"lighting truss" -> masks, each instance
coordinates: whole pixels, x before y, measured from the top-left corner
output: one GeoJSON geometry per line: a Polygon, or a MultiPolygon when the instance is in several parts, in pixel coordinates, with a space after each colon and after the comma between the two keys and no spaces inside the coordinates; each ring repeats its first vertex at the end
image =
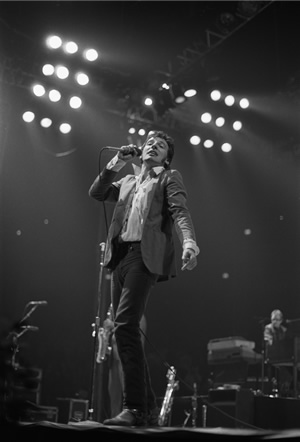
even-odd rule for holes
{"type": "MultiPolygon", "coordinates": [[[[190,47],[185,48],[182,53],[177,55],[174,62],[168,61],[168,70],[164,71],[159,70],[156,74],[163,74],[168,80],[170,82],[176,79],[186,72],[205,56],[211,52],[222,43],[245,25],[251,20],[273,3],[276,1],[274,0],[270,0],[272,1],[250,2],[249,3],[256,3],[260,5],[252,12],[252,15],[243,14],[237,10],[235,13],[235,23],[225,35],[222,34],[213,28],[211,24],[210,29],[206,29],[204,39],[200,39],[200,41],[193,42],[190,47]]],[[[240,3],[248,3],[247,0],[240,3]]]]}

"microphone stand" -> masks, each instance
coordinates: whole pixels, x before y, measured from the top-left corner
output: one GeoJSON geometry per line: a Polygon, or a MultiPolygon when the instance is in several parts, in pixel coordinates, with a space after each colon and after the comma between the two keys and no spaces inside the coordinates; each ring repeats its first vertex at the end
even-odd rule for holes
{"type": "Polygon", "coordinates": [[[27,318],[31,316],[31,314],[35,311],[38,306],[38,304],[33,305],[33,306],[26,314],[25,316],[25,312],[28,306],[32,304],[29,302],[25,307],[24,311],[24,315],[23,317],[19,322],[20,325],[21,323],[26,321],[27,318]]]}
{"type": "Polygon", "coordinates": [[[40,327],[28,325],[21,325],[36,309],[38,306],[36,303],[29,312],[25,314],[26,310],[31,303],[29,303],[25,306],[22,319],[16,324],[13,327],[9,332],[5,340],[4,349],[5,350],[10,348],[11,353],[10,360],[6,361],[6,357],[4,352],[4,364],[5,364],[3,392],[4,392],[3,399],[4,415],[10,419],[10,410],[5,407],[9,404],[9,401],[13,399],[13,389],[15,382],[15,377],[20,367],[17,356],[19,352],[19,338],[29,331],[38,331],[40,327]],[[10,368],[11,367],[12,371],[10,374],[10,368]]]}
{"type": "Polygon", "coordinates": [[[261,353],[262,357],[261,362],[261,394],[264,395],[264,386],[265,374],[266,354],[266,343],[264,337],[265,320],[268,318],[256,318],[261,326],[262,339],[261,342],[261,353]]]}
{"type": "Polygon", "coordinates": [[[40,304],[38,302],[34,304],[34,301],[32,301],[27,303],[25,307],[23,312],[23,316],[16,326],[15,329],[10,332],[9,336],[12,336],[13,346],[12,365],[13,369],[17,369],[16,356],[19,351],[19,346],[18,339],[24,334],[28,331],[38,331],[39,329],[38,327],[29,325],[22,325],[31,315],[37,308],[40,304]],[[33,305],[30,310],[26,313],[27,308],[31,305],[33,305]]]}
{"type": "Polygon", "coordinates": [[[91,391],[89,413],[88,420],[95,420],[96,397],[95,392],[95,387],[97,367],[97,356],[98,338],[98,334],[100,326],[100,314],[101,306],[102,290],[103,271],[104,259],[105,245],[106,245],[103,241],[100,245],[100,265],[98,287],[98,292],[96,312],[95,321],[93,325],[93,331],[92,335],[94,339],[93,352],[92,376],[91,379],[91,391]]]}
{"type": "Polygon", "coordinates": [[[265,392],[264,391],[265,372],[266,354],[266,342],[263,336],[262,341],[262,354],[261,371],[261,392],[263,396],[265,392]]]}
{"type": "Polygon", "coordinates": [[[195,428],[196,428],[197,424],[197,414],[198,410],[197,395],[197,384],[195,381],[193,384],[193,389],[192,404],[192,427],[195,428]]]}

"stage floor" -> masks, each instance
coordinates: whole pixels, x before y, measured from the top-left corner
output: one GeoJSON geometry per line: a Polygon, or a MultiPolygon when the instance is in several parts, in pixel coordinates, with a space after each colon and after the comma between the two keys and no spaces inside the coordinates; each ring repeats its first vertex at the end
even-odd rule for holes
{"type": "Polygon", "coordinates": [[[281,440],[292,439],[300,441],[300,429],[292,429],[279,431],[267,430],[243,429],[232,429],[220,427],[212,428],[162,427],[152,428],[116,427],[106,426],[100,423],[88,420],[75,423],[71,422],[66,424],[56,423],[47,421],[35,422],[31,422],[5,423],[2,427],[1,432],[10,437],[16,438],[17,441],[19,437],[25,438],[29,437],[33,440],[37,440],[41,441],[44,436],[44,438],[55,437],[60,438],[66,436],[70,441],[79,440],[84,442],[98,440],[104,441],[108,440],[133,441],[143,440],[146,442],[151,439],[162,440],[170,439],[173,440],[181,439],[188,440],[206,440],[239,439],[243,438],[253,440],[268,440],[272,439],[281,440]]]}

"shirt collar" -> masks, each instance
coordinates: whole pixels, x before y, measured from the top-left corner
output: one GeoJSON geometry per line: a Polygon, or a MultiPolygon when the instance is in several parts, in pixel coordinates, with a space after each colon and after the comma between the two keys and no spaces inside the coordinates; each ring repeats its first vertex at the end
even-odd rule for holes
{"type": "MultiPolygon", "coordinates": [[[[154,166],[150,171],[156,175],[156,176],[160,174],[164,169],[164,167],[162,166],[154,166]]],[[[141,172],[141,167],[133,163],[132,165],[134,172],[135,176],[137,177],[141,172]]]]}

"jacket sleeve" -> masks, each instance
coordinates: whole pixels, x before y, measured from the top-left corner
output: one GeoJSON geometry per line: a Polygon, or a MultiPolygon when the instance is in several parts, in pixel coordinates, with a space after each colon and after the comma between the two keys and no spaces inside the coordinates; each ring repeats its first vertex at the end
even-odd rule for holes
{"type": "Polygon", "coordinates": [[[190,240],[194,240],[196,243],[196,238],[195,231],[192,220],[190,212],[187,206],[187,193],[183,181],[182,176],[178,170],[172,170],[168,172],[166,188],[166,193],[168,204],[168,209],[173,219],[176,232],[181,243],[183,245],[184,241],[190,240]]]}
{"type": "Polygon", "coordinates": [[[89,196],[99,201],[104,201],[115,202],[118,200],[119,192],[121,185],[121,180],[117,182],[114,182],[114,179],[117,174],[116,171],[109,170],[105,168],[96,178],[90,188],[88,192],[89,196]]]}

